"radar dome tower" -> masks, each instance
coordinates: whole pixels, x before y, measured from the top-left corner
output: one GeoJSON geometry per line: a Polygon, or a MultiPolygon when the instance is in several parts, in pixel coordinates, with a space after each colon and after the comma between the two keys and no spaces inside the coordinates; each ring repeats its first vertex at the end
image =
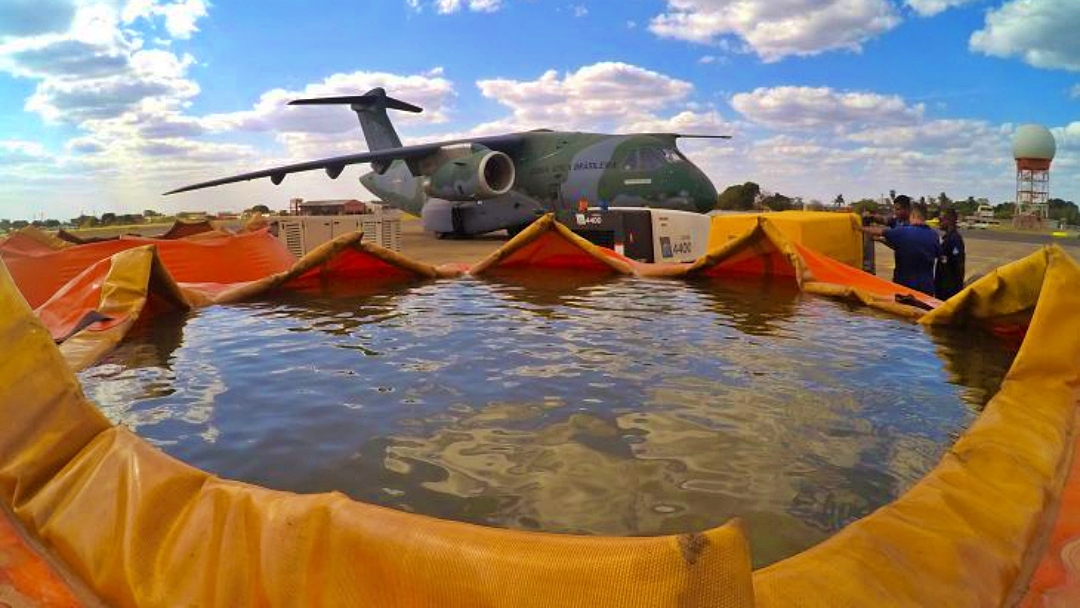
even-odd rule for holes
{"type": "Polygon", "coordinates": [[[1049,174],[1051,163],[1056,151],[1056,142],[1050,131],[1041,125],[1025,124],[1017,129],[1013,142],[1013,152],[1017,170],[1017,186],[1014,224],[1020,227],[1040,228],[1048,216],[1049,184],[1049,174]]]}

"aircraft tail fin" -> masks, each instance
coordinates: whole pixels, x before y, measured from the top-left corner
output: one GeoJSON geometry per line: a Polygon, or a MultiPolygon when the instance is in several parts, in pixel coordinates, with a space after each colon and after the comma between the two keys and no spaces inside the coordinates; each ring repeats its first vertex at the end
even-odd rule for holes
{"type": "Polygon", "coordinates": [[[370,152],[401,147],[402,143],[386,113],[387,108],[414,113],[422,112],[422,108],[388,96],[383,88],[379,87],[371,90],[362,95],[326,97],[294,100],[288,105],[348,105],[357,114],[370,152]]]}

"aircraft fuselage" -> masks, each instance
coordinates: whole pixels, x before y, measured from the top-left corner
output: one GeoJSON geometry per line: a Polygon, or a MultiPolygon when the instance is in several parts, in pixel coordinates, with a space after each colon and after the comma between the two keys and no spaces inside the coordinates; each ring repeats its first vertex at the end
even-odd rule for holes
{"type": "MultiPolygon", "coordinates": [[[[713,209],[717,198],[716,190],[706,175],[677,149],[674,137],[659,135],[611,135],[571,132],[535,131],[522,134],[518,144],[504,151],[514,162],[515,176],[511,190],[504,195],[484,201],[453,203],[430,198],[424,194],[423,177],[414,177],[404,162],[394,162],[381,174],[372,172],[360,177],[363,185],[390,205],[427,217],[426,204],[450,208],[473,208],[486,205],[487,218],[463,233],[472,234],[505,228],[515,229],[543,213],[572,211],[583,201],[594,207],[602,203],[622,207],[650,207],[704,212],[713,209]]],[[[433,228],[436,232],[460,232],[461,225],[452,230],[433,228]]]]}

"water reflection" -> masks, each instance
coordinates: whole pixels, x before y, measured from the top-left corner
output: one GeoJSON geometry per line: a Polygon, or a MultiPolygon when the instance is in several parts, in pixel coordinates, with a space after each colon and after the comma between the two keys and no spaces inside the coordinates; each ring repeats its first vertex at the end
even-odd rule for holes
{"type": "Polygon", "coordinates": [[[225,476],[298,492],[341,490],[359,499],[443,517],[494,525],[566,532],[653,535],[703,529],[737,515],[749,520],[754,559],[761,565],[805,548],[896,496],[924,475],[967,424],[1006,368],[1012,353],[1000,343],[973,341],[970,332],[928,335],[917,325],[794,291],[789,285],[755,281],[686,283],[570,274],[544,277],[516,274],[484,280],[429,281],[395,286],[390,292],[293,294],[234,306],[209,308],[179,318],[172,335],[137,337],[120,347],[105,364],[82,374],[87,390],[112,419],[131,425],[181,459],[225,476]]]}
{"type": "Polygon", "coordinates": [[[933,326],[926,329],[936,346],[936,353],[943,360],[945,368],[951,375],[950,381],[965,388],[964,399],[981,409],[1000,388],[1000,384],[1012,363],[1017,345],[1013,339],[998,336],[985,328],[972,326],[962,328],[933,326]]]}
{"type": "Polygon", "coordinates": [[[731,325],[745,334],[760,336],[775,335],[796,312],[798,303],[802,295],[797,286],[787,277],[764,276],[760,277],[744,277],[734,276],[721,280],[705,278],[688,282],[689,287],[702,295],[720,323],[731,325]]]}

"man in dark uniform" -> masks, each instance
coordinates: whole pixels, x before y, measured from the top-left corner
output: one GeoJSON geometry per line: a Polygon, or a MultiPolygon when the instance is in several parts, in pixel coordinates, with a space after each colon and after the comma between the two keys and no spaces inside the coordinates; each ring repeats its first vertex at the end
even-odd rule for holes
{"type": "Polygon", "coordinates": [[[893,282],[929,295],[934,294],[934,266],[940,254],[940,244],[936,232],[925,223],[927,211],[925,205],[917,204],[911,207],[908,225],[891,228],[874,226],[861,228],[865,233],[880,237],[894,252],[895,265],[893,275],[893,282]]]}
{"type": "Polygon", "coordinates": [[[957,228],[957,213],[955,209],[947,209],[942,213],[940,226],[943,231],[941,242],[941,254],[938,259],[935,274],[935,296],[942,301],[959,292],[963,287],[965,276],[965,247],[963,239],[957,228]]]}

